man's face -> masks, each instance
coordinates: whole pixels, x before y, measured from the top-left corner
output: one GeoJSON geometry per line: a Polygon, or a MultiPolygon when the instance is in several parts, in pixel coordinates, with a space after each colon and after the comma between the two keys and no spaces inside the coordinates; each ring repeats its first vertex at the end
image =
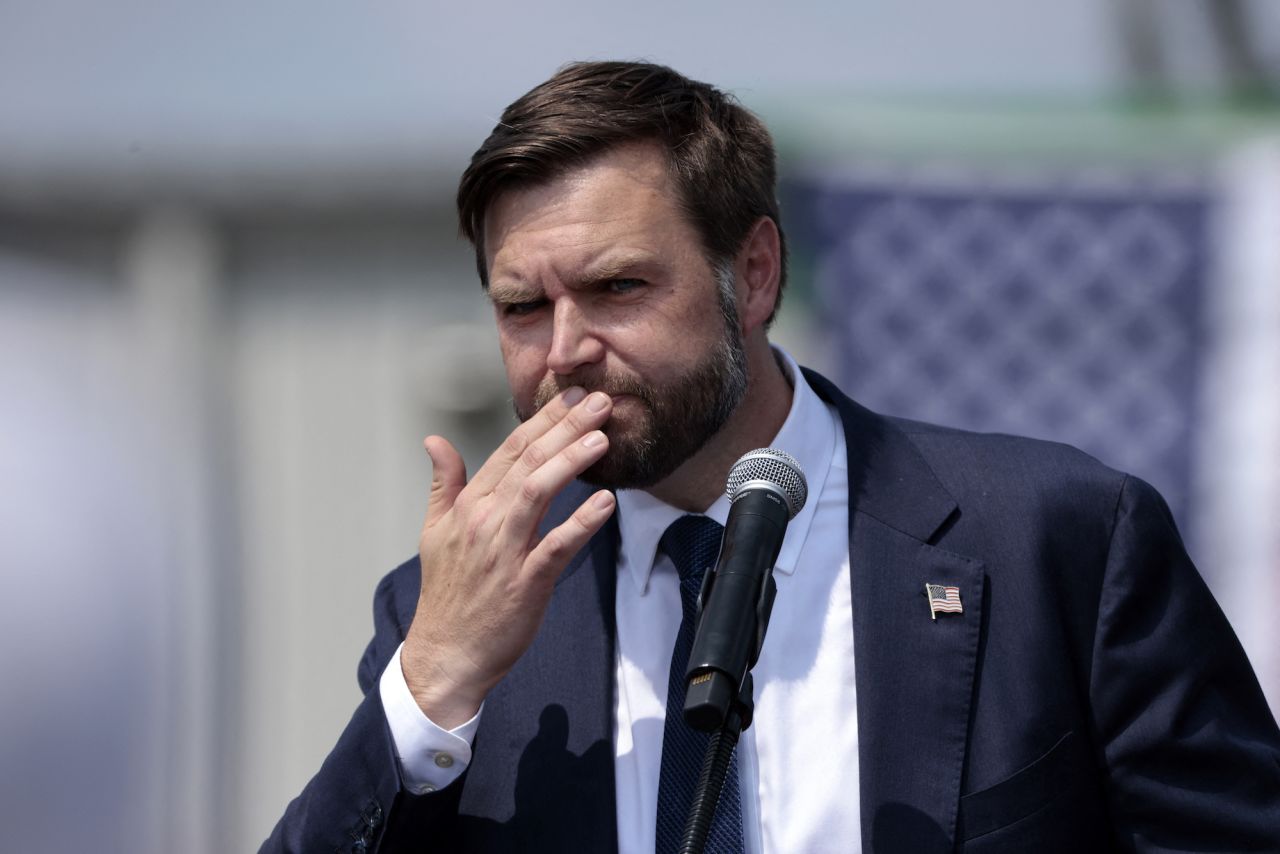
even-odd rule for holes
{"type": "Polygon", "coordinates": [[[608,453],[582,476],[591,483],[616,488],[645,488],[662,481],[718,432],[747,390],[746,359],[733,303],[731,273],[724,272],[728,293],[722,295],[698,237],[680,209],[659,148],[636,143],[612,150],[544,185],[510,191],[498,197],[488,213],[485,232],[490,285],[504,361],[518,416],[524,421],[562,389],[574,385],[611,394],[614,410],[604,429],[611,442],[608,453]]]}

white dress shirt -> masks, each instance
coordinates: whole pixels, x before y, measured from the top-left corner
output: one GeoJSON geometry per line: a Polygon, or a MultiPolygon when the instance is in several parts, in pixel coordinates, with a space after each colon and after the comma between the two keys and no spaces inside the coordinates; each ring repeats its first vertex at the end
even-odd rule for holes
{"type": "MultiPolygon", "coordinates": [[[[747,852],[860,851],[858,747],[848,535],[848,483],[844,437],[836,411],[822,402],[803,379],[794,359],[778,350],[795,390],[788,418],[770,445],[796,457],[808,479],[809,502],[789,524],[774,572],[777,596],[760,659],[753,671],[756,702],[754,720],[737,746],[746,848],[747,852]]],[[[656,547],[667,526],[684,513],[641,491],[618,492],[619,556],[615,608],[616,621],[614,739],[619,851],[623,854],[651,854],[655,846],[655,818],[670,659],[681,616],[677,570],[656,547]]],[[[380,691],[400,760],[405,786],[420,793],[446,786],[465,770],[479,716],[452,731],[441,730],[421,713],[406,685],[397,654],[381,678],[380,691]]],[[[723,525],[730,503],[722,495],[705,513],[723,525]]]]}

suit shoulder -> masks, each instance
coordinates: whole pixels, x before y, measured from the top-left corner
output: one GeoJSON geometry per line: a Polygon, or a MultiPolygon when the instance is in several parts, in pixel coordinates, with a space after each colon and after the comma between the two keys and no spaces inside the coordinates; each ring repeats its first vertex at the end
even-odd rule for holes
{"type": "MultiPolygon", "coordinates": [[[[984,514],[1008,512],[1013,519],[1037,511],[1051,514],[1078,507],[1094,519],[1112,516],[1128,475],[1107,466],[1081,450],[1061,443],[1000,433],[982,433],[878,414],[858,404],[823,376],[805,368],[804,375],[819,396],[836,408],[844,422],[848,442],[866,442],[899,458],[916,455],[959,508],[984,514]]],[[[911,471],[892,464],[884,472],[894,478],[911,471]]]]}
{"type": "Polygon", "coordinates": [[[1099,503],[1113,510],[1126,481],[1136,479],[1101,462],[1084,451],[1064,443],[1000,433],[982,433],[898,418],[888,418],[890,422],[904,433],[921,454],[947,489],[958,499],[989,494],[996,491],[1025,500],[1053,498],[1075,503],[1085,501],[1098,510],[1099,503]]]}
{"type": "Polygon", "coordinates": [[[1154,489],[1067,444],[1004,434],[980,433],[893,419],[955,501],[957,511],[939,542],[948,549],[982,558],[990,574],[1016,586],[1044,584],[1064,601],[1073,601],[1088,614],[1104,578],[1116,531],[1125,513],[1126,497],[1139,493],[1155,495],[1154,489]],[[1063,586],[1062,579],[1071,579],[1071,590],[1063,586]]]}
{"type": "Polygon", "coordinates": [[[419,557],[415,555],[384,575],[377,585],[374,595],[374,608],[375,630],[380,633],[388,629],[395,629],[402,638],[413,616],[419,596],[421,580],[419,557]]]}

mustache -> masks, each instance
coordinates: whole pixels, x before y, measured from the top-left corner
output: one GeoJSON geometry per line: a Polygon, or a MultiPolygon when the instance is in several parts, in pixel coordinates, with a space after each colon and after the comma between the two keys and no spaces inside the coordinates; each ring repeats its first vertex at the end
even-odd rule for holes
{"type": "Polygon", "coordinates": [[[636,397],[649,404],[653,404],[651,388],[632,376],[614,372],[595,372],[566,375],[551,375],[544,379],[539,385],[534,398],[535,411],[540,409],[565,389],[575,386],[580,386],[588,392],[602,391],[612,396],[630,395],[636,397]]]}

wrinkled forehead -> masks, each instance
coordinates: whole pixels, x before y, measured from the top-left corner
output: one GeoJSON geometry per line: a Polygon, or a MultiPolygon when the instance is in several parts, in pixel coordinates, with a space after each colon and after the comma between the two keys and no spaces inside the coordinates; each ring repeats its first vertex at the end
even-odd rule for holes
{"type": "Polygon", "coordinates": [[[660,196],[675,195],[676,187],[670,173],[663,149],[655,142],[634,142],[612,147],[599,152],[582,162],[567,165],[545,178],[518,180],[496,192],[486,210],[483,232],[487,243],[492,243],[495,236],[495,226],[513,215],[525,214],[537,208],[564,203],[574,197],[582,200],[588,191],[595,188],[627,190],[660,196]]]}
{"type": "Polygon", "coordinates": [[[612,150],[545,182],[508,189],[495,198],[486,215],[484,226],[485,260],[491,285],[505,276],[528,277],[527,267],[554,261],[564,272],[592,265],[621,264],[623,259],[669,255],[677,262],[691,249],[701,255],[700,242],[686,218],[660,148],[650,145],[632,145],[612,150]],[[620,260],[604,261],[603,255],[618,255],[620,260]]]}

